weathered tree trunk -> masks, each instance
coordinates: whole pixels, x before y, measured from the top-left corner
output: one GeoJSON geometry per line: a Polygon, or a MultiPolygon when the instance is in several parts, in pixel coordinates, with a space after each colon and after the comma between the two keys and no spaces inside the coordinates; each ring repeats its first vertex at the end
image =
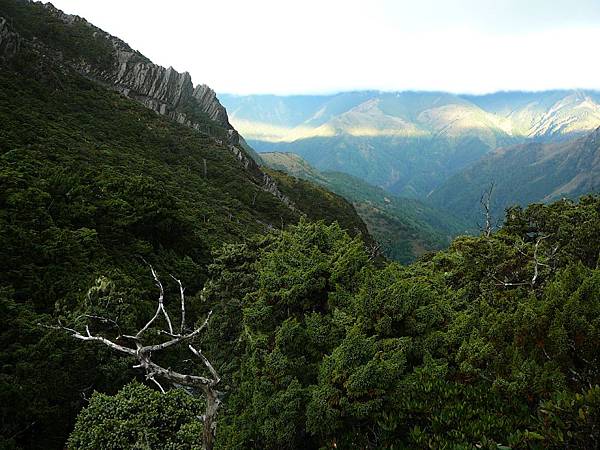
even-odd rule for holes
{"type": "MultiPolygon", "coordinates": [[[[100,342],[112,349],[137,359],[137,364],[132,367],[143,369],[146,374],[146,379],[155,383],[164,394],[165,390],[157,378],[179,385],[201,389],[206,396],[206,406],[202,439],[204,450],[213,450],[214,444],[217,415],[220,404],[219,392],[216,388],[220,381],[218,373],[201,351],[188,344],[189,350],[201,360],[211,374],[212,378],[197,375],[183,374],[156,364],[151,359],[153,354],[179,344],[191,342],[208,324],[213,311],[209,312],[204,322],[192,331],[186,332],[185,294],[181,281],[172,276],[179,286],[181,305],[181,322],[178,331],[174,329],[171,319],[164,305],[164,289],[154,269],[150,266],[151,272],[159,291],[158,305],[154,316],[134,335],[120,335],[113,341],[102,336],[92,334],[88,325],[83,333],[72,328],[68,328],[63,326],[53,327],[67,331],[75,338],[84,341],[100,342]],[[168,338],[159,344],[143,345],[143,334],[152,327],[160,315],[164,316],[167,327],[159,332],[168,338]],[[116,342],[123,339],[130,341],[134,345],[130,346],[121,345],[116,342]]],[[[95,316],[85,316],[91,319],[99,320],[105,323],[114,321],[106,318],[95,316]]]]}
{"type": "Polygon", "coordinates": [[[216,419],[219,406],[219,400],[215,391],[210,389],[205,390],[206,404],[206,409],[204,418],[203,435],[204,450],[213,450],[217,424],[216,419]]]}

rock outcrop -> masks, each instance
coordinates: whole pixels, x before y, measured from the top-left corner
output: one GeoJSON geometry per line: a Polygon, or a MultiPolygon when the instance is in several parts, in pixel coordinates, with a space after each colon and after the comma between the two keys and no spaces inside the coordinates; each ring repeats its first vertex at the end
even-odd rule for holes
{"type": "Polygon", "coordinates": [[[202,110],[209,116],[211,120],[224,125],[229,129],[233,129],[229,122],[226,110],[221,104],[217,98],[215,91],[205,84],[202,84],[195,87],[193,94],[193,96],[200,105],[202,105],[202,110]]]}
{"type": "Polygon", "coordinates": [[[0,59],[9,59],[15,56],[19,50],[20,46],[20,39],[17,33],[11,31],[7,23],[6,19],[0,17],[0,59]]]}
{"type": "Polygon", "coordinates": [[[124,94],[139,101],[148,107],[162,114],[175,111],[186,106],[193,106],[208,116],[212,120],[226,129],[234,129],[229,122],[226,110],[220,103],[212,89],[205,85],[193,86],[189,72],[180,73],[172,68],[165,68],[154,63],[120,39],[96,27],[81,17],[67,14],[56,8],[50,2],[44,5],[49,13],[69,25],[84,24],[90,28],[95,39],[101,39],[109,43],[113,49],[112,64],[108,67],[99,66],[92,61],[81,59],[70,61],[76,69],[88,76],[106,84],[124,94]]]}
{"type": "MultiPolygon", "coordinates": [[[[265,190],[277,197],[289,207],[295,209],[293,202],[280,192],[274,180],[262,171],[259,165],[240,144],[240,137],[229,121],[226,110],[219,101],[214,90],[203,84],[194,86],[190,74],[186,72],[180,73],[171,67],[165,68],[154,63],[120,39],[109,34],[91,24],[81,17],[67,14],[56,8],[50,2],[43,5],[49,14],[69,26],[86,26],[90,28],[89,38],[102,42],[109,51],[109,63],[102,63],[79,55],[75,58],[66,56],[57,51],[54,56],[87,77],[136,101],[158,113],[187,126],[209,135],[220,145],[232,151],[254,181],[265,190]]],[[[20,39],[18,35],[9,29],[4,19],[0,17],[0,58],[11,58],[19,51],[20,39]]],[[[29,4],[31,0],[20,0],[29,4]]],[[[39,40],[34,45],[39,46],[39,40]]]]}

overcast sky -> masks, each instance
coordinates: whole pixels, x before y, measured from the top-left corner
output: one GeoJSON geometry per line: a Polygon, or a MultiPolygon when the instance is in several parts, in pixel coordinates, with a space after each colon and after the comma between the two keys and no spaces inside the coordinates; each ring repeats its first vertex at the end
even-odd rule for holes
{"type": "Polygon", "coordinates": [[[600,88],[600,59],[597,55],[600,41],[600,0],[303,0],[299,1],[273,0],[53,0],[53,4],[66,12],[81,15],[99,27],[123,39],[158,64],[190,72],[195,83],[205,83],[222,93],[318,93],[362,89],[397,90],[441,90],[465,93],[481,93],[502,90],[540,90],[554,88],[600,88]]]}

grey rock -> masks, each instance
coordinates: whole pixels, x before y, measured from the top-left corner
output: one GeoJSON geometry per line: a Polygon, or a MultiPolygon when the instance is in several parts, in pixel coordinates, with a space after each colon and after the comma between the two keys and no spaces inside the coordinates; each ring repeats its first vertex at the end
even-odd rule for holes
{"type": "Polygon", "coordinates": [[[21,44],[21,40],[17,33],[11,31],[7,23],[6,19],[0,17],[0,59],[6,60],[14,57],[18,53],[21,44]]]}
{"type": "Polygon", "coordinates": [[[193,96],[201,106],[203,111],[213,120],[224,125],[229,129],[233,130],[233,128],[229,122],[226,110],[221,104],[217,98],[215,91],[206,85],[202,84],[197,86],[196,86],[193,92],[193,96]]]}
{"type": "MultiPolygon", "coordinates": [[[[189,73],[180,73],[171,67],[165,68],[155,64],[120,39],[109,34],[91,24],[81,17],[67,14],[56,8],[49,2],[43,6],[67,25],[83,23],[92,29],[94,37],[104,39],[109,42],[114,50],[111,67],[101,67],[83,59],[63,61],[85,76],[138,102],[146,107],[179,123],[209,135],[213,138],[218,145],[233,152],[241,164],[256,183],[286,204],[289,208],[296,210],[292,201],[280,192],[274,180],[262,171],[259,165],[243,147],[244,142],[229,121],[226,109],[219,101],[214,90],[204,84],[194,86],[189,73]],[[215,123],[217,127],[194,119],[194,112],[204,114],[215,123]]],[[[5,20],[0,18],[0,56],[17,54],[19,43],[18,35],[5,30],[5,20]]],[[[62,55],[56,55],[62,59],[62,55]]],[[[21,0],[27,2],[31,0],[21,0]]]]}

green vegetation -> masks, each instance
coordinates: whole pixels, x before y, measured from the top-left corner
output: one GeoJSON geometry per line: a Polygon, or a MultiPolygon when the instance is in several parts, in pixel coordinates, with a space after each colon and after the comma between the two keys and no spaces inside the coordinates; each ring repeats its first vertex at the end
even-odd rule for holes
{"type": "MultiPolygon", "coordinates": [[[[79,345],[69,338],[39,327],[38,323],[54,323],[58,319],[75,318],[91,308],[98,313],[118,314],[122,326],[136,326],[151,313],[155,290],[141,257],[153,263],[161,272],[177,274],[193,297],[207,279],[212,250],[226,242],[241,242],[270,228],[295,223],[302,213],[293,211],[259,186],[227,148],[207,136],[174,123],[132,101],[87,80],[24,43],[21,56],[0,72],[0,345],[0,431],[2,446],[18,445],[25,448],[62,448],[76,415],[84,403],[83,396],[95,389],[112,394],[135,375],[126,361],[116,361],[109,352],[79,345]],[[85,294],[97,280],[106,279],[114,291],[105,304],[85,294]]],[[[323,213],[330,206],[326,197],[320,203],[323,213]]],[[[167,291],[176,291],[176,286],[167,284],[167,291]]]]}
{"type": "Polygon", "coordinates": [[[31,2],[15,0],[0,0],[0,11],[3,17],[8,19],[11,26],[26,40],[39,39],[50,50],[70,60],[76,61],[85,60],[101,69],[110,67],[113,63],[114,53],[113,45],[101,35],[94,33],[98,30],[85,21],[77,21],[67,24],[59,17],[49,13],[48,6],[40,2],[31,2]]]}
{"type": "Polygon", "coordinates": [[[170,391],[164,395],[137,382],[133,382],[122,389],[113,397],[94,392],[89,403],[78,416],[75,428],[68,441],[69,448],[83,450],[141,448],[184,450],[191,449],[199,449],[201,445],[202,424],[198,419],[203,410],[201,401],[179,389],[170,391]]]}
{"type": "Polygon", "coordinates": [[[600,444],[599,407],[600,359],[596,350],[600,342],[600,198],[589,197],[576,204],[567,201],[512,210],[503,229],[489,237],[466,237],[455,240],[450,249],[407,267],[391,263],[381,268],[371,264],[360,244],[336,227],[303,222],[283,233],[258,240],[254,246],[224,247],[210,285],[212,293],[233,292],[231,300],[219,295],[213,299],[235,315],[215,315],[216,322],[229,324],[227,338],[210,340],[204,347],[231,356],[228,376],[231,384],[217,438],[221,448],[356,448],[596,448],[600,444]],[[242,288],[230,282],[241,272],[248,281],[242,288]],[[540,274],[534,280],[536,260],[540,274]]]}
{"type": "MultiPolygon", "coordinates": [[[[191,390],[172,385],[166,395],[145,384],[129,359],[118,357],[103,346],[86,345],[51,327],[59,322],[80,329],[88,322],[93,333],[126,340],[127,330],[140,329],[155,312],[157,291],[143,260],[151,261],[165,283],[165,306],[175,318],[179,312],[178,285],[165,275],[174,273],[187,288],[187,323],[192,324],[212,310],[209,326],[194,343],[219,371],[222,406],[217,428],[217,449],[353,448],[484,449],[599,448],[600,435],[600,196],[508,209],[504,225],[492,235],[456,237],[447,250],[426,254],[409,266],[374,258],[364,246],[370,242],[363,223],[348,203],[325,189],[280,173],[272,173],[300,209],[294,211],[263,190],[228,149],[206,135],[174,123],[85,78],[25,41],[19,57],[0,71],[0,449],[71,449],[199,448],[204,401],[191,390]]],[[[354,201],[376,211],[374,217],[410,212],[413,222],[405,222],[407,236],[427,236],[443,219],[422,206],[384,197],[376,188],[356,188],[346,176],[315,173],[354,201]]],[[[61,24],[36,19],[42,5],[4,1],[0,4],[23,33],[42,34],[57,51],[78,53],[61,24]]],[[[155,357],[162,366],[188,373],[204,374],[202,365],[174,348],[155,357]]],[[[85,57],[103,52],[91,43],[85,57]]],[[[154,325],[146,333],[162,339],[154,325]]],[[[95,37],[82,28],[83,40],[95,37]]]]}
{"type": "Polygon", "coordinates": [[[265,169],[265,172],[269,174],[276,182],[281,192],[293,201],[296,206],[310,217],[314,219],[323,220],[327,223],[336,222],[351,234],[363,236],[366,243],[370,245],[374,244],[367,228],[360,218],[352,205],[342,197],[327,190],[314,183],[293,177],[279,171],[265,169]]]}
{"type": "MultiPolygon", "coordinates": [[[[340,172],[320,172],[312,167],[300,157],[292,153],[263,153],[261,157],[264,163],[275,169],[284,171],[291,175],[323,186],[350,201],[366,224],[371,234],[380,245],[383,253],[389,258],[405,263],[411,262],[426,252],[446,248],[455,236],[471,232],[473,228],[443,210],[434,208],[418,200],[397,197],[382,189],[371,185],[360,179],[340,172]]],[[[341,219],[340,224],[345,225],[341,219]]]]}
{"type": "Polygon", "coordinates": [[[492,213],[497,220],[503,217],[505,208],[518,204],[523,206],[535,202],[547,202],[566,197],[574,199],[587,193],[600,192],[600,133],[600,129],[580,138],[558,142],[534,143],[495,150],[475,164],[452,177],[432,193],[429,198],[435,204],[449,209],[474,223],[480,218],[477,214],[481,194],[488,188],[492,181],[495,185],[491,201],[492,213]]]}
{"type": "MultiPolygon", "coordinates": [[[[215,328],[201,341],[205,353],[221,371],[225,388],[217,435],[217,448],[238,449],[333,448],[395,448],[518,449],[567,448],[596,449],[600,443],[600,358],[597,351],[600,340],[600,197],[583,197],[578,204],[569,201],[511,209],[503,228],[491,236],[457,238],[449,249],[407,266],[371,262],[359,238],[352,238],[336,224],[312,223],[304,220],[282,232],[274,232],[241,244],[226,244],[215,254],[201,309],[212,309],[215,328]]],[[[133,408],[136,420],[127,421],[115,436],[129,436],[132,449],[146,426],[151,437],[170,425],[171,415],[148,426],[145,418],[172,406],[149,402],[148,411],[134,400],[125,403],[121,394],[112,398],[101,395],[104,411],[120,407],[126,418],[133,408]]],[[[93,406],[83,412],[70,442],[78,436],[91,436],[105,422],[89,419],[93,406]]]]}
{"type": "Polygon", "coordinates": [[[459,137],[429,136],[419,137],[398,135],[394,136],[356,136],[344,133],[331,137],[311,137],[288,142],[270,142],[248,139],[249,144],[261,154],[265,152],[294,152],[320,171],[345,173],[376,186],[382,186],[392,194],[409,198],[424,199],[430,191],[461,169],[477,161],[492,149],[491,145],[478,137],[468,136],[459,137]]]}

